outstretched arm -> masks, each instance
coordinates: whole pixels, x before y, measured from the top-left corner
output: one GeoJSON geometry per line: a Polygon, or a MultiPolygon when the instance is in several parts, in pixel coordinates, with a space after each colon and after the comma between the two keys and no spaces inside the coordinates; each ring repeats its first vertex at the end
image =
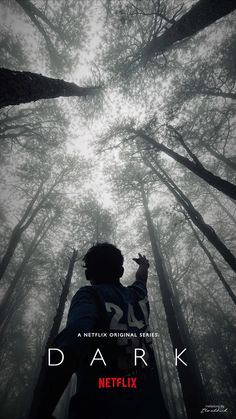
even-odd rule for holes
{"type": "Polygon", "coordinates": [[[136,280],[144,282],[146,284],[148,276],[149,261],[147,260],[145,255],[142,255],[139,253],[138,252],[139,258],[133,258],[134,261],[139,265],[138,269],[136,273],[136,280]]]}

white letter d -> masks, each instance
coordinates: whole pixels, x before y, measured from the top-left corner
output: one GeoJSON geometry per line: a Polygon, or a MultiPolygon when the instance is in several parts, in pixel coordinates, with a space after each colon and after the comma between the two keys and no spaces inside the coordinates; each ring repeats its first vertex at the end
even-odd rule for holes
{"type": "Polygon", "coordinates": [[[49,348],[48,351],[48,366],[58,366],[62,364],[64,360],[64,354],[60,349],[56,348],[49,348]],[[58,363],[51,363],[51,351],[58,351],[61,355],[61,361],[58,363]]]}

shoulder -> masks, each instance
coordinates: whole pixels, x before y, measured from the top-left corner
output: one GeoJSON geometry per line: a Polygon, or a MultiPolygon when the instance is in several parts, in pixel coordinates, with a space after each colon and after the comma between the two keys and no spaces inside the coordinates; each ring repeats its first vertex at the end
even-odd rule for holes
{"type": "Polygon", "coordinates": [[[99,309],[94,291],[91,286],[83,286],[76,292],[72,299],[69,310],[68,315],[67,322],[67,326],[71,328],[79,326],[81,331],[89,331],[93,330],[99,318],[99,309]]]}
{"type": "Polygon", "coordinates": [[[71,306],[78,303],[79,302],[90,302],[88,301],[94,302],[95,296],[95,292],[92,286],[82,286],[75,294],[72,299],[71,304],[71,306]]]}

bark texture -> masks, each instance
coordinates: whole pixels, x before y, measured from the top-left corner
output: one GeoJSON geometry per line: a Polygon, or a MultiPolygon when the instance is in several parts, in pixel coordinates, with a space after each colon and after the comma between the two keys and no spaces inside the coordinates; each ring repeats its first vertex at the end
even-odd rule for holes
{"type": "Polygon", "coordinates": [[[232,12],[236,8],[236,4],[235,0],[200,0],[190,8],[190,10],[185,14],[169,28],[164,33],[159,36],[154,36],[152,40],[146,45],[141,54],[144,61],[148,61],[153,56],[157,56],[165,52],[179,42],[187,39],[210,25],[221,18],[232,12]]]}
{"type": "Polygon", "coordinates": [[[14,71],[0,67],[0,108],[11,105],[18,105],[22,103],[26,103],[43,99],[51,99],[51,98],[75,96],[77,97],[93,95],[98,91],[99,87],[81,87],[75,84],[76,83],[67,82],[61,79],[50,78],[37,73],[14,71]]]}

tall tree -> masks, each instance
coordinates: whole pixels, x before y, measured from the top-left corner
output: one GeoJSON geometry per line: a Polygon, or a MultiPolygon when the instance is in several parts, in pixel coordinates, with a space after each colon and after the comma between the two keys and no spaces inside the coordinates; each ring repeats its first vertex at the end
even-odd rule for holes
{"type": "Polygon", "coordinates": [[[204,59],[200,62],[193,64],[192,68],[188,68],[180,74],[177,72],[175,81],[178,93],[178,95],[182,96],[182,99],[189,100],[199,95],[205,97],[206,100],[211,100],[213,97],[236,100],[235,85],[235,68],[234,35],[228,36],[223,41],[219,48],[213,49],[207,61],[204,59]],[[200,65],[200,71],[199,68],[199,63],[200,65]]]}
{"type": "Polygon", "coordinates": [[[63,147],[69,123],[64,111],[56,105],[56,103],[51,104],[49,103],[37,102],[36,104],[23,107],[14,107],[2,109],[0,113],[0,121],[1,125],[0,132],[0,144],[2,157],[5,157],[13,152],[21,151],[35,156],[36,154],[40,155],[43,151],[55,149],[57,152],[63,147]]]}
{"type": "Polygon", "coordinates": [[[78,59],[77,48],[82,48],[86,35],[87,24],[91,10],[92,3],[89,1],[85,2],[72,0],[65,2],[58,1],[56,5],[52,2],[44,1],[40,4],[30,0],[16,0],[16,5],[21,7],[15,7],[17,12],[22,11],[26,18],[35,28],[44,47],[44,53],[47,57],[47,61],[50,63],[49,67],[55,74],[63,73],[71,71],[72,67],[77,64],[78,59]]]}
{"type": "Polygon", "coordinates": [[[160,287],[161,296],[165,312],[169,332],[172,344],[174,355],[176,349],[180,351],[187,347],[186,356],[185,360],[189,367],[187,367],[180,363],[177,364],[177,368],[187,412],[193,418],[197,418],[206,401],[202,381],[193,347],[188,343],[190,338],[186,330],[183,326],[184,321],[182,311],[176,301],[177,297],[172,290],[165,263],[164,257],[161,250],[161,245],[158,240],[158,237],[148,205],[147,190],[150,190],[150,185],[147,177],[144,172],[140,173],[140,167],[134,167],[133,163],[129,162],[125,168],[129,170],[129,175],[123,167],[119,173],[114,174],[114,181],[117,186],[119,185],[119,190],[125,189],[126,194],[129,190],[130,198],[133,197],[132,208],[135,203],[142,206],[146,222],[148,234],[150,241],[157,274],[160,287]],[[190,388],[189,383],[194,383],[190,388]],[[198,396],[196,399],[196,393],[198,396]]]}
{"type": "Polygon", "coordinates": [[[197,233],[188,217],[187,217],[185,213],[185,217],[192,231],[200,246],[203,250],[208,258],[214,270],[224,287],[228,293],[234,304],[236,304],[236,296],[233,291],[225,279],[222,273],[210,252],[204,244],[197,233]]]}
{"type": "Polygon", "coordinates": [[[211,226],[204,222],[203,218],[190,201],[165,171],[158,164],[159,171],[155,169],[155,168],[149,161],[148,164],[157,176],[168,188],[173,194],[186,211],[195,225],[197,226],[219,252],[235,273],[236,271],[236,258],[232,253],[222,241],[211,226]]]}
{"type": "Polygon", "coordinates": [[[36,73],[14,71],[0,67],[0,108],[11,105],[16,105],[42,99],[56,98],[62,96],[66,97],[70,96],[81,97],[92,96],[97,93],[100,87],[81,87],[73,83],[67,82],[63,80],[50,78],[36,73]]]}
{"type": "Polygon", "coordinates": [[[30,418],[35,418],[40,404],[41,403],[42,395],[45,391],[44,386],[45,376],[48,364],[48,349],[59,332],[59,330],[63,316],[66,302],[70,287],[74,269],[75,264],[78,259],[78,250],[75,249],[74,248],[69,262],[67,274],[63,285],[56,312],[51,329],[49,333],[47,341],[45,347],[45,352],[42,358],[42,363],[34,393],[30,411],[30,418]]]}
{"type": "Polygon", "coordinates": [[[11,234],[7,247],[6,251],[4,255],[1,260],[0,267],[0,280],[5,272],[15,251],[16,247],[17,247],[20,241],[22,233],[26,230],[33,220],[39,211],[43,204],[43,202],[41,206],[37,204],[34,209],[34,207],[41,192],[43,187],[43,181],[41,181],[35,193],[30,201],[27,206],[21,218],[14,228],[11,234]]]}
{"type": "Polygon", "coordinates": [[[236,186],[227,180],[223,179],[206,169],[195,155],[185,143],[181,136],[181,143],[187,151],[190,156],[191,156],[192,160],[190,160],[171,149],[167,147],[163,144],[158,142],[142,130],[131,130],[134,134],[135,137],[139,137],[143,139],[155,149],[163,152],[172,158],[204,180],[210,185],[219,190],[225,194],[232,199],[236,200],[236,186]]]}
{"type": "Polygon", "coordinates": [[[159,36],[155,34],[148,44],[143,49],[141,52],[142,59],[146,61],[153,57],[164,53],[164,52],[178,43],[187,39],[210,25],[219,19],[235,10],[236,6],[234,0],[221,0],[217,1],[217,5],[213,0],[200,0],[192,6],[188,12],[181,16],[181,18],[175,22],[159,36]]]}
{"type": "MultiPolygon", "coordinates": [[[[55,200],[60,199],[60,190],[68,181],[73,179],[78,182],[78,174],[82,168],[82,164],[75,155],[74,158],[69,158],[62,160],[62,156],[53,156],[54,163],[51,159],[53,157],[49,155],[47,159],[43,162],[35,160],[29,161],[22,165],[21,174],[25,182],[25,187],[27,190],[27,184],[34,190],[29,201],[27,196],[26,207],[18,222],[13,229],[7,245],[7,248],[1,260],[0,267],[0,279],[2,278],[11,260],[23,234],[30,226],[36,217],[47,208],[52,207],[55,200]],[[38,177],[35,183],[34,176],[38,177]]],[[[28,190],[25,191],[26,196],[29,195],[28,190]]]]}
{"type": "MultiPolygon", "coordinates": [[[[173,296],[168,288],[168,280],[167,275],[162,257],[156,241],[154,226],[151,217],[145,192],[142,185],[141,194],[142,192],[142,200],[144,208],[148,231],[149,233],[156,268],[160,285],[161,294],[167,320],[168,327],[173,347],[174,354],[176,350],[181,351],[185,348],[187,343],[182,338],[183,330],[180,329],[174,307],[173,296]]],[[[186,353],[186,358],[187,367],[182,363],[177,364],[178,373],[180,378],[187,414],[193,418],[198,418],[202,408],[204,407],[206,402],[200,376],[196,371],[198,371],[197,363],[193,361],[191,350],[188,346],[186,353]]]]}
{"type": "Polygon", "coordinates": [[[1,329],[0,340],[2,336],[2,327],[4,327],[4,333],[6,329],[4,324],[5,320],[7,316],[9,321],[9,304],[15,291],[25,269],[30,259],[36,250],[39,245],[48,233],[54,222],[55,222],[56,217],[58,221],[57,215],[55,214],[50,217],[46,216],[42,221],[36,231],[32,240],[27,249],[22,261],[18,267],[12,280],[0,304],[0,331],[1,329]]]}

